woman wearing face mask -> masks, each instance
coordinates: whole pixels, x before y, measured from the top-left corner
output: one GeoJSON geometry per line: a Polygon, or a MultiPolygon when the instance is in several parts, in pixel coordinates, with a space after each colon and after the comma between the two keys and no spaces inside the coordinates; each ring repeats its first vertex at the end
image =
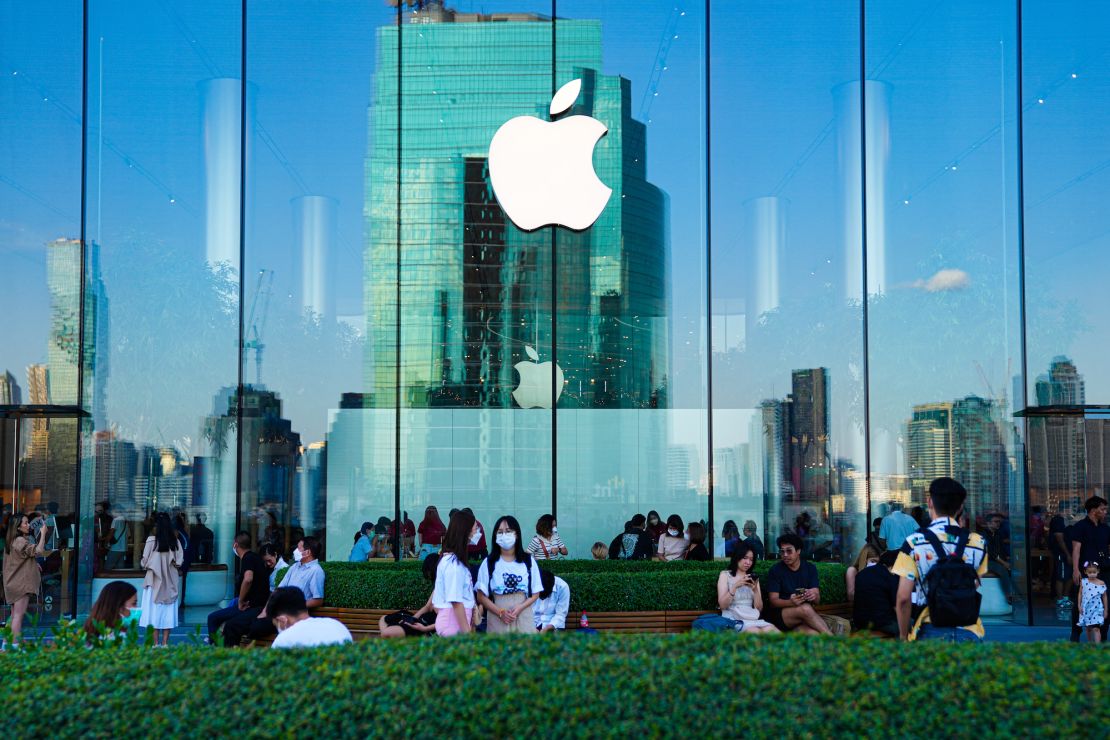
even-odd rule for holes
{"type": "Polygon", "coordinates": [[[5,599],[12,605],[10,625],[14,642],[18,643],[21,636],[23,620],[31,597],[39,595],[41,580],[41,572],[35,557],[42,557],[46,555],[45,544],[48,529],[44,526],[38,529],[37,537],[31,534],[30,518],[21,513],[16,513],[10,518],[7,529],[4,548],[3,571],[3,582],[5,599]]]}
{"type": "Polygon", "coordinates": [[[667,520],[667,529],[659,539],[655,559],[661,561],[670,561],[682,559],[688,548],[688,543],[683,535],[684,525],[680,516],[672,513],[667,520]]]}
{"type": "Polygon", "coordinates": [[[479,541],[480,535],[473,514],[465,510],[453,516],[443,538],[441,554],[436,570],[435,583],[431,599],[432,605],[436,612],[435,631],[439,636],[445,637],[472,632],[471,624],[476,604],[473,581],[466,554],[468,543],[479,541]]]}
{"type": "Polygon", "coordinates": [[[546,514],[539,518],[536,525],[536,534],[532,539],[527,549],[532,556],[540,560],[560,559],[568,555],[568,551],[559,536],[557,524],[554,515],[546,514]]]}
{"type": "Polygon", "coordinates": [[[135,587],[124,581],[113,581],[104,586],[90,612],[84,626],[88,642],[95,643],[101,640],[112,640],[124,633],[130,625],[137,624],[140,617],[140,611],[137,607],[138,595],[135,587]]]}
{"type": "Polygon", "coordinates": [[[488,557],[479,567],[476,597],[487,610],[487,631],[491,633],[516,632],[535,634],[533,610],[532,606],[543,590],[542,578],[537,562],[525,550],[521,541],[521,528],[513,516],[502,516],[495,525],[495,542],[488,557]]]}
{"type": "Polygon", "coordinates": [[[646,530],[651,536],[653,545],[657,544],[659,539],[667,531],[667,525],[662,521],[658,512],[654,510],[648,512],[646,530]]]}

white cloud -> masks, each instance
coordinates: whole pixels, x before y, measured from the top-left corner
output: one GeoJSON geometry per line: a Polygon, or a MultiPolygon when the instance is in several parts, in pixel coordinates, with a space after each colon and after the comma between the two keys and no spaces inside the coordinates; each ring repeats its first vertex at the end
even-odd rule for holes
{"type": "Polygon", "coordinates": [[[970,277],[967,272],[959,269],[946,268],[940,270],[926,280],[918,280],[913,283],[914,288],[921,289],[931,293],[965,289],[970,286],[970,277]]]}

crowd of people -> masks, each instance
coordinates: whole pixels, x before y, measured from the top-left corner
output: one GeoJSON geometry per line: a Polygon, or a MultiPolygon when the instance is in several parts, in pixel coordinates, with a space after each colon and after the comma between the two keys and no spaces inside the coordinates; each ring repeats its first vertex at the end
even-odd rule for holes
{"type": "MultiPolygon", "coordinates": [[[[1001,517],[987,515],[981,532],[973,531],[964,512],[967,490],[952,478],[938,478],[929,485],[927,513],[893,507],[875,522],[865,544],[846,572],[846,586],[854,627],[905,639],[981,640],[983,636],[978,585],[988,575],[1002,579],[1008,569],[1001,517]]],[[[397,611],[381,618],[379,628],[383,637],[465,634],[472,631],[535,633],[565,628],[570,605],[568,583],[540,567],[540,562],[569,556],[553,514],[540,516],[530,537],[512,515],[497,518],[487,547],[486,531],[469,507],[450,511],[446,525],[431,505],[419,525],[402,518],[401,546],[423,561],[423,576],[433,584],[431,596],[418,611],[397,611]]],[[[320,540],[308,535],[298,539],[290,567],[275,544],[266,542],[255,552],[250,533],[242,530],[231,545],[239,564],[233,600],[208,616],[208,641],[232,647],[257,639],[274,637],[276,646],[326,644],[351,640],[350,632],[338,621],[311,616],[310,610],[323,604],[325,577],[320,540]]],[[[761,580],[753,567],[767,552],[752,520],[739,527],[730,519],[721,531],[728,563],[716,582],[718,612],[695,619],[694,629],[754,633],[794,631],[811,634],[843,633],[843,620],[821,613],[821,585],[816,566],[803,555],[808,545],[796,531],[787,531],[775,540],[779,559],[761,580]]],[[[168,513],[157,513],[141,554],[142,592],[120,580],[103,587],[86,624],[89,633],[112,632],[132,624],[153,629],[155,646],[165,646],[176,621],[187,544],[168,513]]],[[[1110,526],[1106,525],[1107,501],[1095,495],[1086,501],[1084,517],[1064,527],[1055,518],[1046,525],[1062,579],[1070,575],[1073,639],[1085,632],[1090,643],[1106,640],[1108,608],[1106,578],[1110,560],[1110,526]]],[[[704,524],[653,512],[633,516],[609,545],[597,541],[591,550],[596,559],[710,560],[704,524]]],[[[51,528],[34,523],[38,516],[12,516],[5,536],[3,584],[13,606],[11,628],[17,640],[29,597],[39,591],[37,560],[47,553],[51,528]]],[[[360,561],[383,556],[397,540],[392,523],[385,517],[365,523],[356,536],[349,560],[360,561]]]]}

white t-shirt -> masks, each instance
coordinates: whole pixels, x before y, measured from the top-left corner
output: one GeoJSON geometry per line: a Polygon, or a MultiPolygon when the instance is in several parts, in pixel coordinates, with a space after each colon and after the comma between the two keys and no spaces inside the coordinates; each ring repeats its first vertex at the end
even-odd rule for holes
{"type": "Polygon", "coordinates": [[[454,555],[449,553],[441,557],[437,567],[435,584],[432,595],[432,604],[435,609],[446,609],[451,608],[453,602],[458,602],[468,609],[475,609],[475,603],[473,580],[468,566],[457,559],[454,555]]]}
{"type": "Polygon", "coordinates": [[[532,573],[530,594],[528,590],[528,570],[524,563],[519,561],[506,561],[499,557],[494,567],[491,580],[487,561],[483,561],[479,566],[477,589],[487,595],[500,594],[522,593],[528,596],[542,592],[541,575],[536,558],[531,558],[532,573]]]}
{"type": "Polygon", "coordinates": [[[570,592],[568,584],[557,575],[554,579],[554,585],[551,595],[545,599],[538,599],[535,603],[533,609],[535,628],[540,629],[549,624],[558,629],[566,629],[566,620],[570,606],[570,592]]]}
{"type": "Polygon", "coordinates": [[[352,635],[344,624],[335,619],[323,617],[309,617],[294,624],[277,635],[272,645],[275,648],[310,647],[352,642],[352,635]]]}

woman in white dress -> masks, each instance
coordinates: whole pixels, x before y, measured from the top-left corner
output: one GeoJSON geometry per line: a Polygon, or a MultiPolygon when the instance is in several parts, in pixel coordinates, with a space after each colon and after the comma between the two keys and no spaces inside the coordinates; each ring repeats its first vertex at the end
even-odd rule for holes
{"type": "Polygon", "coordinates": [[[772,624],[760,618],[763,602],[759,581],[752,572],[755,559],[753,548],[744,541],[739,541],[734,547],[729,569],[721,572],[718,581],[718,602],[721,609],[721,616],[742,623],[739,630],[743,633],[774,633],[780,631],[772,624]]]}
{"type": "Polygon", "coordinates": [[[168,513],[161,512],[156,515],[154,534],[146,539],[141,564],[146,571],[141,606],[140,628],[153,627],[155,631],[155,646],[168,647],[169,632],[178,625],[178,610],[177,603],[180,585],[180,570],[185,557],[168,513]]]}

